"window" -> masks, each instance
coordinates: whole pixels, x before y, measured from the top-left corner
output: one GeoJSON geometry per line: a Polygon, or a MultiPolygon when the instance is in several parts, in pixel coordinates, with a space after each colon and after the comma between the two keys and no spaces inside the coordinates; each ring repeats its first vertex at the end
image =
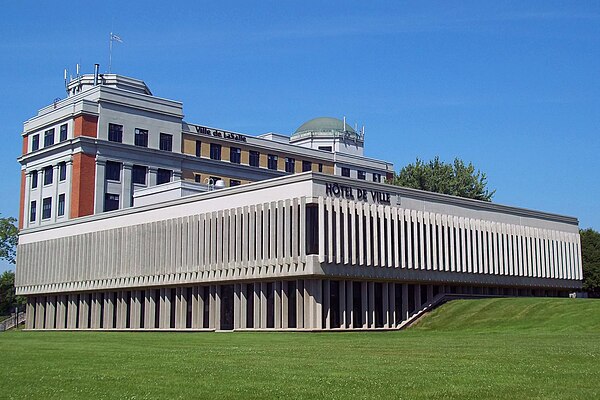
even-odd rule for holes
{"type": "Polygon", "coordinates": [[[233,163],[240,164],[241,162],[241,150],[240,148],[232,147],[230,149],[230,162],[233,163]]]}
{"type": "Polygon", "coordinates": [[[345,167],[342,167],[341,170],[341,175],[345,177],[350,177],[350,169],[345,167]]]}
{"type": "Polygon", "coordinates": [[[43,199],[42,208],[42,219],[49,219],[51,216],[52,200],[53,199],[49,197],[43,199]]]}
{"type": "Polygon", "coordinates": [[[381,174],[375,173],[373,173],[373,181],[376,182],[381,182],[381,174]]]}
{"type": "Polygon", "coordinates": [[[65,194],[60,194],[58,198],[58,203],[57,216],[63,216],[65,211],[65,194]]]}
{"type": "Polygon", "coordinates": [[[214,160],[221,160],[221,145],[219,144],[210,143],[210,158],[214,160]]]}
{"type": "Polygon", "coordinates": [[[49,166],[44,168],[44,185],[48,185],[52,184],[53,180],[53,167],[51,166],[49,166]]]}
{"type": "Polygon", "coordinates": [[[218,181],[222,180],[221,177],[211,176],[209,179],[209,183],[214,185],[218,181]]]}
{"type": "Polygon", "coordinates": [[[50,146],[54,144],[54,129],[50,129],[50,130],[45,131],[44,136],[44,147],[46,147],[50,146]]]}
{"type": "Polygon", "coordinates": [[[121,177],[121,163],[116,162],[112,161],[107,161],[106,163],[105,174],[106,180],[119,181],[120,181],[121,177]]]}
{"type": "Polygon", "coordinates": [[[134,144],[137,146],[144,147],[148,147],[148,132],[149,131],[137,128],[135,129],[134,144]]]}
{"type": "Polygon", "coordinates": [[[132,170],[132,180],[134,184],[140,184],[145,185],[146,183],[147,168],[144,166],[137,165],[133,165],[132,170]]]}
{"type": "Polygon", "coordinates": [[[39,171],[35,170],[30,173],[31,181],[31,187],[32,189],[37,188],[38,184],[38,172],[39,171]]]}
{"type": "Polygon", "coordinates": [[[66,163],[64,162],[62,162],[58,164],[59,166],[59,181],[65,181],[66,179],[66,163]]]}
{"type": "Polygon", "coordinates": [[[161,184],[166,183],[171,181],[172,170],[162,169],[159,168],[157,171],[157,184],[161,184]]]}
{"type": "Polygon", "coordinates": [[[159,146],[160,150],[168,151],[172,151],[172,141],[173,136],[169,134],[161,133],[160,134],[160,139],[159,146]]]}
{"type": "Polygon", "coordinates": [[[121,143],[122,141],[122,137],[123,127],[122,125],[112,124],[109,123],[108,128],[108,139],[109,141],[121,143]]]}
{"type": "Polygon", "coordinates": [[[30,205],[30,222],[34,222],[36,219],[36,212],[37,208],[36,201],[32,201],[30,205]]]}
{"type": "Polygon", "coordinates": [[[362,180],[366,180],[366,172],[364,171],[358,170],[357,173],[357,178],[362,180]]]}
{"type": "Polygon", "coordinates": [[[197,183],[201,183],[201,175],[199,174],[195,174],[194,177],[194,181],[197,183]]]}
{"type": "Polygon", "coordinates": [[[196,139],[195,146],[196,146],[195,151],[197,157],[200,157],[201,155],[201,141],[197,140],[196,139]]]}
{"type": "Polygon", "coordinates": [[[257,151],[250,151],[249,154],[249,165],[255,167],[259,167],[260,157],[260,153],[257,151]]]}
{"type": "Polygon", "coordinates": [[[64,124],[60,126],[60,134],[59,138],[60,142],[67,140],[67,133],[68,125],[66,124],[64,124]]]}
{"type": "Polygon", "coordinates": [[[37,134],[32,136],[32,151],[35,151],[39,149],[39,135],[37,134]]]}
{"type": "Polygon", "coordinates": [[[275,155],[268,154],[268,161],[267,165],[268,169],[277,170],[277,165],[278,157],[275,155]]]}
{"type": "Polygon", "coordinates": [[[119,195],[117,194],[106,193],[105,195],[104,204],[104,211],[109,211],[118,210],[119,208],[119,195]]]}
{"type": "Polygon", "coordinates": [[[308,161],[302,161],[302,172],[312,171],[312,162],[308,161]]]}
{"type": "Polygon", "coordinates": [[[241,181],[239,180],[230,179],[230,187],[238,186],[241,185],[241,181]]]}
{"type": "Polygon", "coordinates": [[[332,146],[319,146],[318,149],[324,151],[331,152],[332,150],[332,146]]]}
{"type": "Polygon", "coordinates": [[[285,171],[289,173],[294,173],[295,171],[295,160],[294,158],[286,157],[285,162],[285,171]]]}
{"type": "Polygon", "coordinates": [[[323,172],[323,164],[319,163],[318,166],[318,172],[323,172]]]}

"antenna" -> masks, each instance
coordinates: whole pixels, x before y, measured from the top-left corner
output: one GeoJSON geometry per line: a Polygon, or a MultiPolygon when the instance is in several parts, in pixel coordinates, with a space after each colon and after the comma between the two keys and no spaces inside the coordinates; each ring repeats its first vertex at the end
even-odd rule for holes
{"type": "Polygon", "coordinates": [[[343,120],[343,130],[345,133],[346,129],[346,118],[344,115],[343,120]]]}
{"type": "Polygon", "coordinates": [[[118,43],[123,43],[122,39],[117,35],[112,32],[110,32],[109,43],[109,64],[108,71],[109,75],[111,73],[112,61],[112,49],[113,41],[120,42],[118,43]]]}
{"type": "Polygon", "coordinates": [[[67,78],[68,72],[66,68],[64,70],[64,79],[65,89],[68,95],[68,85],[67,78]]]}
{"type": "Polygon", "coordinates": [[[76,75],[78,79],[80,75],[80,65],[78,62],[76,65],[76,75]]]}

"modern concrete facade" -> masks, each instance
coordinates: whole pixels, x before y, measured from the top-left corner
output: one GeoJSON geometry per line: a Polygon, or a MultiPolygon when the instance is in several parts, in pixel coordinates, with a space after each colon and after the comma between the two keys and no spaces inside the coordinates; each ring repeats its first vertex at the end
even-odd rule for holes
{"type": "Polygon", "coordinates": [[[343,329],[389,329],[398,327],[425,304],[444,293],[503,295],[563,296],[581,286],[582,275],[578,221],[574,218],[324,174],[309,172],[297,174],[66,221],[22,230],[18,250],[16,286],[18,294],[27,296],[28,329],[301,329],[320,330],[343,329]]]}

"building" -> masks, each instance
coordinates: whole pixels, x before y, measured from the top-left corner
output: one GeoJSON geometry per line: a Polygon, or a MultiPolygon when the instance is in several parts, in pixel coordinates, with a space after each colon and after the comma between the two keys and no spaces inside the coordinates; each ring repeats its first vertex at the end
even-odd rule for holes
{"type": "Polygon", "coordinates": [[[27,327],[37,329],[394,329],[446,294],[532,296],[563,296],[581,287],[582,277],[578,222],[575,218],[392,186],[381,182],[392,170],[392,164],[363,157],[364,135],[336,118],[319,118],[305,123],[290,137],[272,133],[255,137],[183,122],[180,103],[154,97],[142,81],[114,75],[82,76],[68,83],[69,97],[42,110],[25,124],[21,205],[22,228],[18,249],[16,285],[18,294],[27,296],[27,327]],[[59,131],[59,140],[47,140],[59,131]]]}

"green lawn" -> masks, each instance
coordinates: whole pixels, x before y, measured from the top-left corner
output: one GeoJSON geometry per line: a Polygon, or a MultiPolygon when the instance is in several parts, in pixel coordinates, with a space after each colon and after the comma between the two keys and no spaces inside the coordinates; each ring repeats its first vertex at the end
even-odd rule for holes
{"type": "Polygon", "coordinates": [[[308,333],[206,333],[14,332],[0,333],[0,397],[57,399],[80,398],[163,398],[365,398],[546,399],[550,398],[581,399],[600,398],[600,301],[563,299],[494,299],[455,301],[447,304],[432,313],[414,327],[402,332],[308,333]]]}

